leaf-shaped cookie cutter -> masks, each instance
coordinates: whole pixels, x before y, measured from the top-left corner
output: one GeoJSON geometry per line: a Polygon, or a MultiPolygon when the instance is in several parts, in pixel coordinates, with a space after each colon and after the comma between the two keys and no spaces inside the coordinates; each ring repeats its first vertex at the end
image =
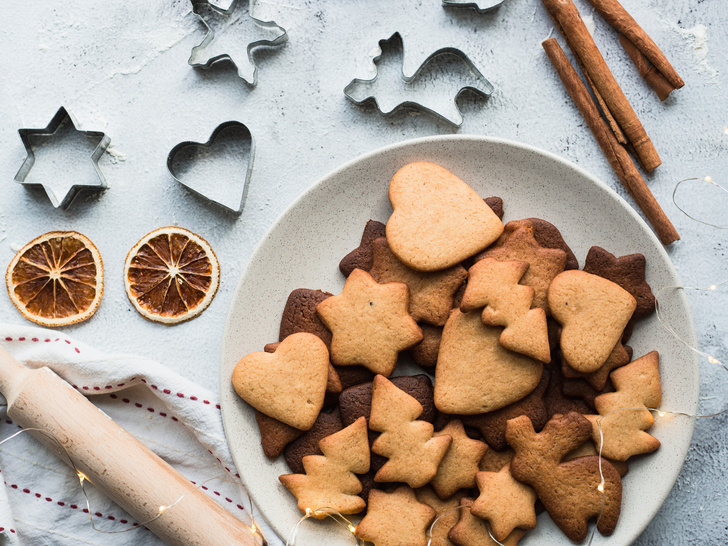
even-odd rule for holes
{"type": "Polygon", "coordinates": [[[494,10],[501,6],[505,0],[441,0],[444,7],[469,8],[473,8],[482,13],[494,10]]]}
{"type": "MultiPolygon", "coordinates": [[[[373,94],[368,94],[358,97],[354,95],[358,89],[373,85],[377,80],[379,76],[377,65],[384,55],[384,46],[389,46],[396,41],[403,44],[400,32],[395,32],[390,38],[380,40],[372,58],[375,70],[375,76],[370,79],[354,79],[344,89],[345,96],[354,104],[361,105],[373,102],[380,113],[385,116],[392,114],[401,108],[409,107],[432,115],[457,127],[463,123],[462,115],[455,102],[463,91],[468,90],[486,98],[490,96],[494,90],[493,85],[487,80],[470,59],[462,50],[452,47],[448,47],[440,49],[431,54],[415,72],[412,76],[406,76],[402,70],[401,78],[405,88],[415,82],[431,61],[438,57],[449,55],[459,59],[468,69],[472,75],[471,82],[460,87],[453,98],[454,106],[450,116],[444,114],[416,100],[403,100],[389,109],[383,108],[377,98],[373,94]]],[[[404,49],[402,44],[402,53],[404,49]]]]}
{"type": "Polygon", "coordinates": [[[167,168],[172,177],[180,184],[190,191],[204,200],[210,203],[221,207],[228,211],[238,214],[242,212],[246,199],[254,161],[254,140],[252,134],[246,125],[238,121],[226,121],[218,126],[217,126],[211,134],[209,139],[204,143],[192,141],[184,141],[174,146],[170,151],[167,158],[167,168]],[[212,148],[220,134],[224,131],[234,127],[242,129],[246,134],[250,141],[250,153],[245,177],[239,202],[232,206],[221,200],[205,194],[198,188],[196,188],[183,181],[182,178],[175,169],[175,158],[181,151],[190,147],[201,148],[212,148]]]}

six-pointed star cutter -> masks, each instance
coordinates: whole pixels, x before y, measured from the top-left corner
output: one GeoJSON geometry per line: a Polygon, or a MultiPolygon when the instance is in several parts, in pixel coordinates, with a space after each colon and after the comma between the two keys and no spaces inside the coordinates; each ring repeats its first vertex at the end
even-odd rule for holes
{"type": "Polygon", "coordinates": [[[76,121],[65,108],[61,106],[46,128],[37,129],[23,128],[17,130],[27,152],[27,156],[15,177],[16,182],[29,186],[42,186],[54,207],[65,209],[72,201],[80,189],[105,189],[107,184],[98,164],[99,159],[109,146],[110,138],[100,131],[79,131],[76,121]],[[41,182],[27,182],[26,179],[35,162],[34,146],[30,143],[33,136],[43,136],[48,137],[54,135],[61,126],[68,121],[72,123],[74,130],[89,138],[98,138],[99,142],[91,155],[90,159],[98,176],[98,183],[79,182],[66,189],[62,189],[58,186],[54,186],[53,181],[41,182]]]}

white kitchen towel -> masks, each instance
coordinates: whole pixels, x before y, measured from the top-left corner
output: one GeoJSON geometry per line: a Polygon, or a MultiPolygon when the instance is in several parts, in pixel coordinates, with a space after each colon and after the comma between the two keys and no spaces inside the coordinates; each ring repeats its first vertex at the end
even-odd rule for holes
{"type": "MultiPolygon", "coordinates": [[[[94,404],[184,475],[241,520],[250,524],[251,502],[237,475],[224,435],[218,395],[207,390],[184,378],[157,362],[134,356],[105,354],[56,331],[0,323],[0,345],[28,368],[48,367],[89,398],[94,404]]],[[[76,473],[28,434],[22,433],[0,445],[0,471],[5,485],[0,490],[0,543],[26,545],[62,545],[91,544],[104,546],[162,544],[160,540],[90,485],[86,485],[90,506],[90,514],[76,473]]],[[[0,423],[0,440],[6,439],[21,429],[8,417],[3,406],[0,423]]],[[[252,512],[270,545],[282,544],[258,514],[252,512]]]]}

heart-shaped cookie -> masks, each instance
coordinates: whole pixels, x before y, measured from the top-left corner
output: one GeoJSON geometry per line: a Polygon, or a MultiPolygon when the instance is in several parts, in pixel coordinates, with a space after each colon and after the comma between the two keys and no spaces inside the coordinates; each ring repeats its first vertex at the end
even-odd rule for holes
{"type": "Polygon", "coordinates": [[[494,411],[522,399],[536,388],[541,378],[543,367],[541,363],[526,356],[503,348],[498,339],[503,328],[483,325],[480,312],[463,313],[458,309],[454,309],[443,330],[437,362],[434,393],[435,405],[440,412],[451,414],[472,415],[494,411]]]}
{"type": "Polygon", "coordinates": [[[307,430],[312,427],[323,405],[328,375],[329,353],[323,341],[315,335],[307,333],[298,333],[289,336],[282,341],[274,353],[258,352],[250,353],[240,360],[233,371],[232,382],[237,394],[250,405],[268,416],[301,430],[307,430]]]}
{"type": "Polygon", "coordinates": [[[497,239],[503,231],[503,224],[493,211],[473,189],[445,168],[431,163],[417,162],[402,167],[392,178],[389,188],[389,198],[394,210],[386,225],[386,237],[392,252],[410,268],[420,271],[434,271],[448,268],[481,251],[497,239]]]}
{"type": "Polygon", "coordinates": [[[602,366],[610,355],[620,338],[636,307],[636,300],[630,293],[613,282],[601,277],[577,270],[569,270],[561,273],[554,278],[548,289],[548,302],[552,315],[563,326],[560,341],[562,355],[567,364],[576,371],[587,373],[594,372],[602,366]]]}

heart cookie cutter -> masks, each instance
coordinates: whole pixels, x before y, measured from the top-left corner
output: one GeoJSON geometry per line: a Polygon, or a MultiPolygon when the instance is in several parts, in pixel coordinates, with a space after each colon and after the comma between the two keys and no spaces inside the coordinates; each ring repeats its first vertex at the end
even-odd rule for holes
{"type": "Polygon", "coordinates": [[[110,137],[99,131],[81,131],[74,117],[67,110],[62,105],[45,128],[22,128],[18,130],[19,135],[27,153],[27,157],[14,178],[17,182],[27,186],[42,186],[54,208],[66,209],[80,190],[104,190],[107,186],[106,180],[99,166],[98,161],[110,144],[110,137]],[[67,187],[51,181],[41,182],[27,181],[28,176],[35,162],[35,156],[34,147],[31,141],[36,137],[53,137],[64,123],[71,123],[74,131],[89,139],[99,139],[97,144],[90,157],[93,166],[99,180],[93,183],[79,182],[67,187]]]}
{"type": "MultiPolygon", "coordinates": [[[[208,202],[221,207],[236,214],[240,214],[244,206],[253,167],[254,153],[254,141],[251,133],[247,126],[237,121],[227,121],[216,127],[207,142],[203,143],[188,141],[182,142],[173,147],[167,158],[167,168],[172,177],[180,184],[193,193],[208,202]],[[182,180],[186,176],[182,172],[182,159],[186,159],[185,164],[191,164],[198,160],[215,162],[215,153],[214,147],[218,140],[224,141],[227,137],[231,140],[249,142],[249,159],[241,190],[230,197],[230,193],[223,190],[219,193],[211,192],[209,188],[203,188],[190,181],[182,180]],[[190,154],[187,158],[182,158],[182,154],[186,152],[190,154]],[[230,134],[238,134],[230,139],[230,134]]],[[[234,155],[237,150],[226,150],[225,155],[234,155]]]]}
{"type": "Polygon", "coordinates": [[[188,64],[193,67],[206,69],[219,61],[226,60],[230,62],[236,67],[239,77],[251,86],[255,86],[257,82],[257,68],[253,61],[252,50],[258,46],[276,46],[285,43],[288,39],[286,30],[271,21],[263,21],[256,18],[252,15],[252,7],[255,0],[233,0],[227,9],[221,8],[205,0],[192,0],[193,10],[207,30],[204,40],[192,49],[188,64]],[[234,60],[228,49],[231,44],[225,42],[225,31],[234,25],[246,25],[253,30],[255,37],[247,45],[247,59],[243,62],[234,60]],[[242,6],[247,3],[247,9],[242,6]]]}
{"type": "Polygon", "coordinates": [[[344,89],[345,96],[355,104],[362,105],[373,102],[380,113],[385,116],[391,115],[399,109],[407,107],[427,113],[458,127],[462,124],[463,117],[455,101],[463,91],[468,90],[486,98],[492,94],[494,87],[482,74],[462,50],[452,47],[440,49],[431,54],[415,72],[412,76],[407,77],[400,68],[396,78],[391,71],[387,72],[389,79],[383,81],[380,63],[385,55],[396,49],[404,56],[402,37],[399,32],[395,32],[390,38],[381,40],[371,59],[374,66],[375,76],[370,79],[354,79],[344,89]],[[424,76],[428,76],[444,66],[456,66],[457,73],[450,73],[449,81],[440,77],[436,73],[425,81],[424,76]],[[444,100],[431,90],[433,83],[439,84],[444,88],[449,86],[448,92],[451,97],[444,100]],[[392,94],[391,86],[399,84],[400,88],[396,91],[394,101],[383,95],[378,95],[379,91],[384,90],[384,95],[392,94]],[[418,87],[418,82],[424,83],[418,87]]]}

